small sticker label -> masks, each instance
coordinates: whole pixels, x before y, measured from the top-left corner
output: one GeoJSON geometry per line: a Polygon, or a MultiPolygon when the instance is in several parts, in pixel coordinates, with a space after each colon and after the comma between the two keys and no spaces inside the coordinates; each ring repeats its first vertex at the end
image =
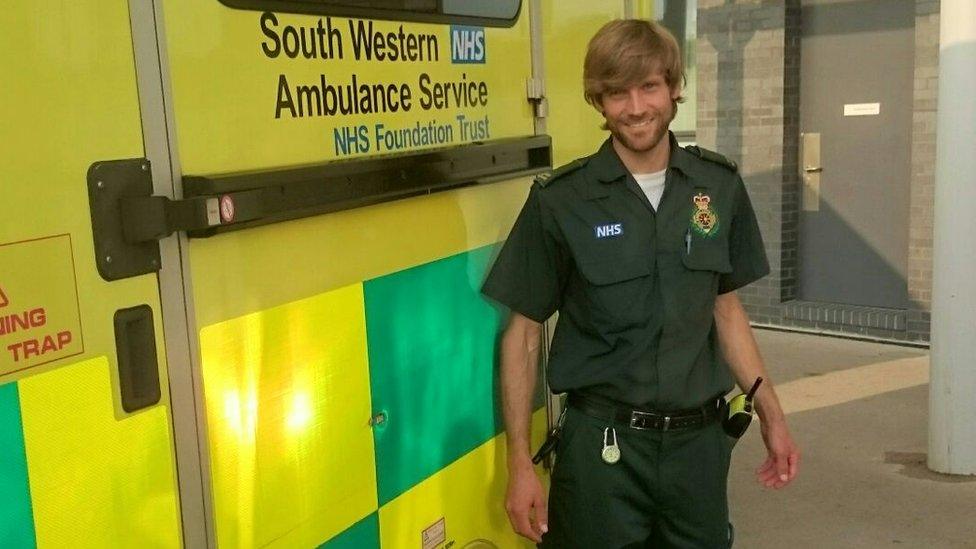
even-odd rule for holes
{"type": "Polygon", "coordinates": [[[862,104],[844,104],[844,116],[871,116],[880,114],[880,103],[866,103],[862,104]]]}
{"type": "Polygon", "coordinates": [[[209,226],[219,225],[221,217],[219,201],[217,198],[208,198],[206,201],[207,217],[209,226]]]}
{"type": "Polygon", "coordinates": [[[594,227],[596,238],[607,238],[621,235],[623,232],[622,223],[608,223],[610,224],[605,224],[594,227]]]}
{"type": "Polygon", "coordinates": [[[224,195],[220,197],[220,218],[223,223],[232,223],[234,220],[236,211],[233,199],[230,195],[224,195]]]}
{"type": "Polygon", "coordinates": [[[421,532],[422,534],[422,549],[433,549],[446,541],[446,525],[445,518],[442,518],[421,532]]]}

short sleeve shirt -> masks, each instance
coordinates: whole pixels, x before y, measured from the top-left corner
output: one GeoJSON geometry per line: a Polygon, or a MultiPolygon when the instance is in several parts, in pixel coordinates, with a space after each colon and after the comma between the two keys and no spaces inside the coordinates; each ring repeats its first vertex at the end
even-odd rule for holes
{"type": "Polygon", "coordinates": [[[703,158],[701,152],[679,148],[673,136],[664,192],[656,212],[607,140],[596,154],[556,171],[547,182],[536,182],[482,289],[486,295],[539,323],[560,312],[549,356],[549,385],[554,392],[574,391],[659,410],[679,410],[693,407],[732,388],[733,380],[718,348],[713,316],[715,297],[755,281],[769,272],[759,227],[742,180],[732,165],[703,158]]]}

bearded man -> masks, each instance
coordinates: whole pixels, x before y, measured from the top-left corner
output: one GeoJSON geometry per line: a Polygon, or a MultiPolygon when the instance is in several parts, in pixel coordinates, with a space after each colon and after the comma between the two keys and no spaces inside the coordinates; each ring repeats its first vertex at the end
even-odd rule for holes
{"type": "Polygon", "coordinates": [[[732,546],[726,490],[732,442],[721,427],[725,398],[735,382],[746,390],[760,377],[765,378],[754,398],[769,456],[757,472],[758,480],[772,489],[786,486],[797,473],[799,455],[735,290],[768,274],[769,268],[755,215],[736,165],[719,154],[696,147],[680,148],[668,129],[680,101],[684,76],[681,54],[673,35],[656,23],[636,19],[608,22],[590,41],[584,65],[584,97],[603,117],[610,136],[594,155],[572,162],[537,180],[481,291],[512,310],[501,344],[502,398],[508,445],[508,488],[506,506],[514,531],[548,548],[631,547],[712,548],[732,546]],[[530,458],[529,427],[542,322],[558,311],[559,316],[549,355],[548,383],[554,393],[568,393],[565,415],[561,419],[548,501],[530,458]]]}

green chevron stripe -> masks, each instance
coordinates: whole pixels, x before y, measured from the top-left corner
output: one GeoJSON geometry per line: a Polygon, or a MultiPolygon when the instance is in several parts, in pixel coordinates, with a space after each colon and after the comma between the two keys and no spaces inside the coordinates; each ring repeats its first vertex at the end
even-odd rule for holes
{"type": "Polygon", "coordinates": [[[500,432],[502,424],[497,407],[496,345],[504,314],[480,295],[480,287],[495,246],[489,246],[369,281],[364,284],[371,391],[373,411],[386,411],[388,421],[374,429],[379,506],[383,505],[500,432]]]}
{"type": "Polygon", "coordinates": [[[0,385],[0,495],[0,547],[16,549],[36,547],[25,447],[21,419],[18,389],[16,382],[0,385]]]}

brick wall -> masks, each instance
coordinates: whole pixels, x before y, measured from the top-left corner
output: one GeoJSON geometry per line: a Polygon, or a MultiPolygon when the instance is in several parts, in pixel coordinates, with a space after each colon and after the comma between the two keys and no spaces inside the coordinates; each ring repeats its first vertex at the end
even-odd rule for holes
{"type": "Polygon", "coordinates": [[[783,157],[783,181],[782,222],[781,275],[780,298],[783,303],[796,299],[798,284],[799,213],[800,209],[801,181],[799,174],[800,92],[800,57],[801,7],[798,1],[786,2],[785,11],[784,34],[783,157]]]}
{"type": "Polygon", "coordinates": [[[778,323],[782,317],[781,302],[795,296],[798,186],[797,179],[797,161],[799,74],[799,0],[700,0],[698,18],[698,114],[697,141],[704,147],[716,150],[738,162],[764,235],[771,272],[770,276],[738,292],[753,320],[760,323],[778,323]]]}
{"type": "Polygon", "coordinates": [[[908,312],[908,340],[929,340],[931,300],[932,268],[932,239],[934,208],[934,192],[936,153],[936,108],[938,88],[939,0],[917,0],[916,6],[914,95],[913,102],[912,169],[910,184],[911,188],[908,267],[908,289],[911,306],[908,312]]]}

